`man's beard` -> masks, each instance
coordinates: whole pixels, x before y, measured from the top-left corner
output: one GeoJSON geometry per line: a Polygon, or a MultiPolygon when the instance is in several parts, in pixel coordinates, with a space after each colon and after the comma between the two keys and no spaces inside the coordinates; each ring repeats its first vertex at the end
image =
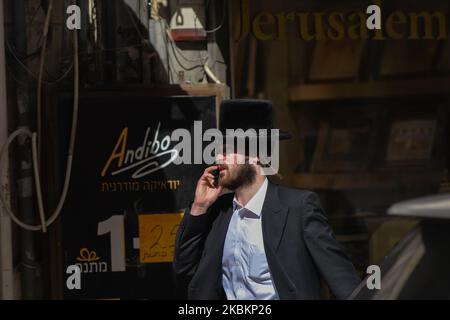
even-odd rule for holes
{"type": "Polygon", "coordinates": [[[241,187],[246,186],[251,184],[255,181],[256,177],[256,171],[253,165],[247,163],[240,165],[236,168],[236,172],[230,177],[229,181],[222,181],[222,186],[230,190],[235,190],[241,187]]]}

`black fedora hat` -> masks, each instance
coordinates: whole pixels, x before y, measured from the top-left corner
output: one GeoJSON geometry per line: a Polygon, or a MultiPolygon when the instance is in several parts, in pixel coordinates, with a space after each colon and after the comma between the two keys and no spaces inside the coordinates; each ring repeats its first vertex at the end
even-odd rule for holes
{"type": "Polygon", "coordinates": [[[286,140],[291,138],[291,135],[287,131],[278,130],[278,134],[275,135],[271,130],[274,129],[273,105],[271,101],[258,99],[231,99],[222,101],[220,108],[219,129],[226,139],[227,135],[226,129],[236,130],[239,129],[246,131],[253,128],[256,132],[256,138],[261,137],[260,130],[266,130],[268,138],[277,138],[280,140],[286,140]]]}

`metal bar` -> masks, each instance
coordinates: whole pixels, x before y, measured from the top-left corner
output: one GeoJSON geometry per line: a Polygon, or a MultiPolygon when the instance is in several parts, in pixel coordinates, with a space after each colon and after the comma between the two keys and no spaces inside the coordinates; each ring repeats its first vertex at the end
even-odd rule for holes
{"type": "MultiPolygon", "coordinates": [[[[10,300],[14,299],[14,278],[13,263],[12,244],[11,219],[0,205],[0,296],[2,300],[10,300]]],[[[7,115],[6,77],[5,66],[4,25],[3,0],[0,0],[0,147],[6,141],[8,132],[7,115]]],[[[3,183],[9,183],[9,166],[7,162],[0,169],[0,174],[6,173],[6,177],[2,176],[3,183]]],[[[0,192],[6,192],[10,189],[0,184],[0,192]]]]}
{"type": "MultiPolygon", "coordinates": [[[[18,209],[20,213],[20,218],[24,223],[31,224],[36,224],[36,219],[37,215],[35,211],[34,198],[32,166],[31,145],[29,140],[23,139],[18,139],[17,155],[14,162],[16,165],[17,193],[18,209]]],[[[36,233],[22,229],[20,230],[21,272],[21,291],[23,299],[38,299],[42,298],[42,272],[37,249],[37,239],[42,236],[36,233]]],[[[30,91],[28,87],[23,85],[29,79],[23,68],[19,68],[15,71],[20,82],[16,87],[16,91],[18,122],[18,126],[22,128],[30,129],[33,122],[31,106],[30,91]]],[[[26,21],[25,1],[13,1],[13,7],[15,43],[15,49],[19,57],[26,56],[27,52],[26,21]]]]}

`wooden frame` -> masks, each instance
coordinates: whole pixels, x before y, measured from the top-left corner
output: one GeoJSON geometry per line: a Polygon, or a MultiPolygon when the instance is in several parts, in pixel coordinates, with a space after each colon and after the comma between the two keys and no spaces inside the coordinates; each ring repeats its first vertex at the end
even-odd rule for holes
{"type": "Polygon", "coordinates": [[[346,80],[353,80],[359,78],[359,73],[365,45],[366,42],[362,40],[356,40],[344,39],[339,41],[335,40],[329,39],[328,40],[316,41],[312,55],[308,78],[308,82],[346,80]]]}
{"type": "Polygon", "coordinates": [[[406,165],[426,163],[430,161],[432,156],[432,152],[436,134],[436,129],[437,123],[436,119],[415,119],[413,120],[399,120],[392,122],[387,147],[385,161],[391,165],[406,165]]]}
{"type": "Polygon", "coordinates": [[[371,150],[373,150],[375,142],[375,135],[377,131],[376,124],[376,117],[372,115],[357,118],[341,123],[336,123],[335,121],[327,120],[322,121],[320,125],[317,145],[311,167],[313,172],[346,172],[365,171],[369,169],[371,164],[371,150]]]}
{"type": "Polygon", "coordinates": [[[429,40],[413,41],[405,39],[401,40],[387,40],[380,66],[379,75],[381,78],[420,75],[426,75],[432,72],[436,54],[437,54],[439,41],[437,40],[429,40]]]}
{"type": "Polygon", "coordinates": [[[289,87],[289,102],[325,101],[345,99],[354,99],[365,98],[363,99],[402,97],[412,97],[420,95],[445,94],[450,94],[450,77],[437,77],[439,78],[421,79],[394,79],[374,81],[359,83],[307,84],[289,87]]]}
{"type": "Polygon", "coordinates": [[[380,160],[379,170],[387,170],[391,171],[400,169],[404,171],[421,169],[430,170],[435,170],[444,164],[443,157],[445,149],[446,136],[444,136],[447,125],[448,111],[448,107],[445,102],[434,99],[429,101],[418,101],[410,105],[410,110],[408,114],[402,114],[392,113],[386,117],[386,122],[389,124],[382,134],[384,143],[385,152],[380,160]],[[425,113],[416,110],[424,103],[434,106],[425,113]]]}

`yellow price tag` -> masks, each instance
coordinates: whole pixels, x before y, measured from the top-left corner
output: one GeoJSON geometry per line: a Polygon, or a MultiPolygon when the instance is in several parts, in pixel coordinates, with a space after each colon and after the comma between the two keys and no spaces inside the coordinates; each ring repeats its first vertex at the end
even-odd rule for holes
{"type": "Polygon", "coordinates": [[[175,237],[183,215],[183,213],[168,213],[166,214],[144,214],[139,215],[139,226],[140,248],[140,263],[151,263],[172,262],[174,254],[175,237]]]}

